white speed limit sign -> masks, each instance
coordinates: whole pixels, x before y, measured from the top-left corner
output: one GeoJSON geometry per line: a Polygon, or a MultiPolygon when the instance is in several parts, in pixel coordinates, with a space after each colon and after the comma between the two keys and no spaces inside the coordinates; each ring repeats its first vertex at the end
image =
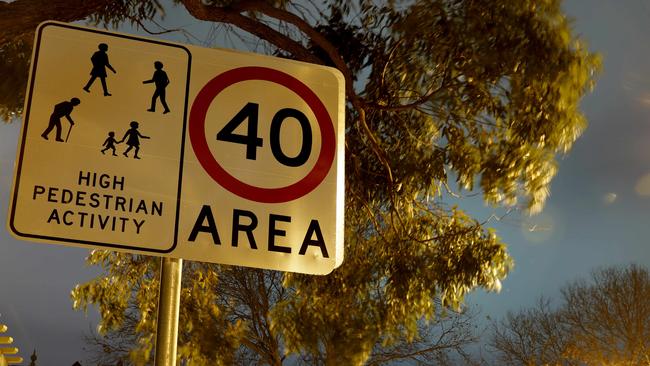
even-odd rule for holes
{"type": "MultiPolygon", "coordinates": [[[[187,205],[182,210],[180,231],[188,233],[186,248],[202,247],[204,251],[219,252],[220,261],[231,263],[247,261],[251,266],[269,268],[284,262],[300,268],[295,271],[327,273],[342,261],[343,175],[342,153],[343,119],[343,77],[334,69],[271,58],[255,56],[256,62],[233,61],[231,65],[219,64],[223,71],[214,73],[215,65],[206,65],[206,75],[212,76],[196,91],[190,111],[188,128],[189,144],[186,155],[192,157],[192,164],[186,161],[186,174],[192,174],[191,184],[184,185],[182,195],[187,205]]],[[[237,58],[251,55],[236,54],[237,58]]]]}

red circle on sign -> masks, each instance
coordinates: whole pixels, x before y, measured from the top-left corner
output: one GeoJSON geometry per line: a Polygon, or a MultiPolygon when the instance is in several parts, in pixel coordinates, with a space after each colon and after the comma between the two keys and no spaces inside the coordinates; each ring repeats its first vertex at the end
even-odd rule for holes
{"type": "Polygon", "coordinates": [[[213,78],[199,92],[191,108],[189,123],[189,130],[191,143],[198,160],[208,175],[223,187],[235,195],[253,201],[265,203],[278,203],[291,201],[300,198],[313,190],[321,183],[328,173],[333,162],[335,153],[335,135],[332,121],[324,105],[313,91],[306,85],[292,76],[280,71],[264,67],[242,67],[227,71],[213,78]],[[291,90],[306,102],[316,117],[321,135],[321,149],[317,160],[311,171],[303,178],[297,182],[284,187],[274,188],[265,188],[253,186],[241,181],[227,172],[212,155],[207,142],[205,131],[205,122],[208,109],[218,94],[228,87],[236,83],[251,80],[260,80],[279,84],[291,90]]]}

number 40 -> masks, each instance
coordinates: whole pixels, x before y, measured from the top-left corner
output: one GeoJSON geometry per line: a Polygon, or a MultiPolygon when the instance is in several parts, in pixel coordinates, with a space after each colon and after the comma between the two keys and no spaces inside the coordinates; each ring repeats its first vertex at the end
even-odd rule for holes
{"type": "MultiPolygon", "coordinates": [[[[282,164],[291,167],[297,167],[305,164],[311,154],[312,142],[312,131],[307,117],[301,112],[295,109],[289,108],[283,108],[274,115],[271,122],[270,131],[270,145],[272,153],[276,160],[282,164]],[[294,118],[299,122],[302,132],[303,139],[299,153],[293,157],[287,156],[283,151],[280,144],[280,131],[284,122],[287,118],[294,118]]],[[[263,139],[258,136],[258,126],[259,104],[255,103],[249,102],[217,133],[216,139],[222,141],[242,144],[246,145],[246,159],[252,160],[256,160],[256,153],[258,148],[263,146],[263,139]],[[245,136],[234,132],[237,127],[243,123],[248,118],[247,131],[245,136]]]]}

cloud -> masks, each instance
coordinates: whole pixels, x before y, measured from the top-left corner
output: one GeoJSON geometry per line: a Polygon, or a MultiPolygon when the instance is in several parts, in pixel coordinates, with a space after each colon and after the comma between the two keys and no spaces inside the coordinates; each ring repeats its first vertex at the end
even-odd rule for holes
{"type": "Polygon", "coordinates": [[[617,194],[613,192],[608,192],[610,193],[606,193],[603,197],[603,201],[605,205],[610,205],[614,203],[617,199],[617,194]]]}
{"type": "Polygon", "coordinates": [[[638,97],[637,96],[637,100],[643,107],[650,108],[650,93],[645,92],[638,97]]]}
{"type": "Polygon", "coordinates": [[[532,243],[537,244],[549,241],[556,233],[557,225],[557,221],[553,214],[547,207],[542,213],[523,221],[521,227],[521,232],[525,239],[532,243]]]}
{"type": "Polygon", "coordinates": [[[644,197],[649,197],[650,195],[650,173],[648,173],[643,176],[637,180],[637,182],[635,186],[635,190],[638,195],[644,197]]]}

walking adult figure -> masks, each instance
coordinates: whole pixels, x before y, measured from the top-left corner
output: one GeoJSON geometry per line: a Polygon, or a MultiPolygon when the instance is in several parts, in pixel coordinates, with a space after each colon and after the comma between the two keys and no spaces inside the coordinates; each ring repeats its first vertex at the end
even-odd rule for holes
{"type": "Polygon", "coordinates": [[[65,141],[61,137],[61,118],[66,117],[72,126],[74,122],[70,116],[71,112],[73,111],[74,107],[80,104],[80,100],[75,97],[69,101],[65,101],[55,105],[54,109],[50,117],[49,123],[46,129],[41,135],[45,140],[48,140],[48,136],[51,131],[56,128],[56,141],[61,142],[65,141]]]}
{"type": "Polygon", "coordinates": [[[163,63],[157,60],[154,64],[155,71],[151,79],[143,81],[143,84],[154,83],[155,85],[155,90],[151,102],[151,107],[147,110],[150,112],[155,112],[155,108],[156,100],[159,96],[162,105],[164,108],[163,114],[169,113],[170,111],[166,102],[166,87],[170,82],[166,72],[162,70],[163,68],[163,63]]]}
{"type": "Polygon", "coordinates": [[[107,89],[106,80],[107,75],[106,68],[110,69],[114,74],[117,71],[110,65],[107,53],[108,49],[108,45],[104,43],[100,43],[98,46],[98,50],[92,55],[91,60],[93,67],[90,73],[91,77],[88,82],[83,88],[83,91],[90,92],[89,88],[92,85],[96,78],[100,78],[104,93],[104,96],[111,96],[107,89]]]}

